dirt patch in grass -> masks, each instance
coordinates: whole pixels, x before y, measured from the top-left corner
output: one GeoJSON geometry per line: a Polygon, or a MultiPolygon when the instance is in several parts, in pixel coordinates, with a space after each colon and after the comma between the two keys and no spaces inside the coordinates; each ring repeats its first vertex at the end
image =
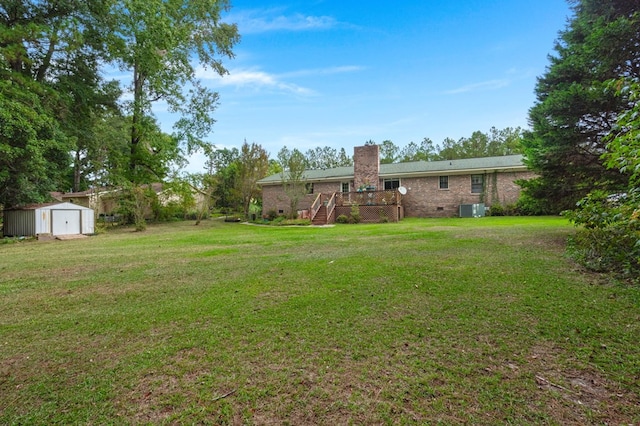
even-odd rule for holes
{"type": "Polygon", "coordinates": [[[550,343],[545,343],[534,346],[528,359],[529,363],[523,369],[528,375],[533,377],[538,390],[534,396],[534,400],[546,406],[554,421],[560,424],[634,424],[638,419],[637,407],[640,406],[640,397],[636,394],[624,389],[617,383],[611,380],[596,369],[589,366],[579,369],[569,366],[560,359],[567,356],[562,350],[550,343]]]}

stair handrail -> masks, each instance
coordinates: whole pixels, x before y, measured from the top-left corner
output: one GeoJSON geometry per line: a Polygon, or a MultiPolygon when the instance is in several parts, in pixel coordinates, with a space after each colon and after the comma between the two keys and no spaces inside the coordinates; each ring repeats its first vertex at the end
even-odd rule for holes
{"type": "Polygon", "coordinates": [[[331,196],[327,203],[327,208],[326,206],[327,212],[327,222],[329,222],[331,215],[335,209],[336,205],[336,193],[334,192],[331,196]]]}
{"type": "Polygon", "coordinates": [[[311,206],[310,213],[310,217],[312,221],[315,217],[320,209],[321,205],[322,207],[322,201],[321,203],[322,197],[322,193],[318,193],[318,195],[314,201],[311,206]]]}

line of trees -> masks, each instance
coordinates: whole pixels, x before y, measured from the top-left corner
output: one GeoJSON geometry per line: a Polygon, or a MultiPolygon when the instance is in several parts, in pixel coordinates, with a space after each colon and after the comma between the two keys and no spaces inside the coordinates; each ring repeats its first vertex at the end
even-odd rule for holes
{"type": "MultiPolygon", "coordinates": [[[[410,142],[402,148],[390,140],[385,140],[378,144],[380,148],[380,163],[385,164],[416,161],[431,161],[486,157],[519,154],[523,152],[522,140],[525,132],[521,127],[500,129],[493,127],[486,133],[477,130],[469,137],[463,137],[457,140],[447,138],[440,144],[435,144],[430,138],[424,138],[420,143],[410,142]]],[[[303,152],[295,148],[290,151],[285,145],[277,155],[278,162],[281,166],[288,162],[282,159],[295,155],[301,159],[306,169],[325,169],[353,165],[353,158],[346,154],[345,148],[317,147],[303,152]]],[[[376,144],[376,141],[368,140],[364,144],[376,144]]]]}
{"type": "MultiPolygon", "coordinates": [[[[380,143],[380,162],[384,164],[415,161],[431,161],[486,157],[519,154],[523,152],[522,140],[524,135],[523,129],[519,127],[499,129],[493,127],[486,133],[477,130],[469,137],[463,137],[457,140],[450,138],[445,138],[441,144],[434,144],[431,139],[425,138],[419,143],[411,142],[402,148],[387,140],[380,143]]],[[[370,145],[376,142],[368,141],[370,145]]]]}
{"type": "Polygon", "coordinates": [[[239,39],[236,26],[221,21],[221,14],[230,7],[227,0],[176,1],[150,0],[7,0],[0,3],[0,204],[9,207],[45,201],[50,191],[64,189],[78,191],[97,186],[127,186],[131,188],[162,181],[185,161],[185,157],[196,150],[208,147],[204,139],[214,122],[213,113],[218,103],[217,94],[201,85],[196,77],[195,66],[201,66],[220,74],[227,73],[220,60],[233,57],[232,48],[239,39]],[[170,135],[162,132],[152,112],[152,106],[159,101],[180,117],[170,135]],[[105,81],[104,74],[118,73],[123,81],[105,81]]]}

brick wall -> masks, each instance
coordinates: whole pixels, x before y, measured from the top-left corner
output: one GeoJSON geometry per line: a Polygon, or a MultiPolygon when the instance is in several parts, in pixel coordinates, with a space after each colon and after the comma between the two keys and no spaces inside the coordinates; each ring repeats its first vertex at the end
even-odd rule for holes
{"type": "MultiPolygon", "coordinates": [[[[263,216],[266,216],[272,210],[279,214],[289,215],[290,203],[289,198],[281,185],[269,185],[262,188],[263,200],[263,216]]],[[[341,182],[323,182],[313,184],[313,193],[302,196],[298,203],[298,210],[302,210],[309,209],[311,205],[316,198],[318,193],[329,194],[336,192],[340,192],[341,188],[341,182]]]]}
{"type": "Polygon", "coordinates": [[[379,189],[379,171],[380,167],[379,158],[379,145],[367,145],[367,146],[354,147],[354,184],[355,190],[362,186],[371,185],[376,186],[376,189],[379,189]]]}
{"type": "Polygon", "coordinates": [[[529,179],[535,176],[534,172],[521,172],[491,173],[484,175],[485,185],[485,194],[471,193],[471,175],[449,175],[449,189],[439,189],[439,176],[415,178],[406,178],[401,180],[401,184],[409,190],[402,198],[402,203],[405,209],[405,217],[446,217],[459,216],[459,204],[472,204],[484,202],[487,207],[497,203],[504,205],[515,203],[519,197],[521,188],[513,181],[520,179],[529,179]]]}

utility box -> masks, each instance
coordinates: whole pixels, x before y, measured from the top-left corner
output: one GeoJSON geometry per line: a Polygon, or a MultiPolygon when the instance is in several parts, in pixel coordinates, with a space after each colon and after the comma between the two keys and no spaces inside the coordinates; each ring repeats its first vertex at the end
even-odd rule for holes
{"type": "Polygon", "coordinates": [[[481,217],[485,217],[485,207],[484,203],[479,203],[477,204],[461,204],[459,207],[459,216],[462,218],[481,217]]]}

